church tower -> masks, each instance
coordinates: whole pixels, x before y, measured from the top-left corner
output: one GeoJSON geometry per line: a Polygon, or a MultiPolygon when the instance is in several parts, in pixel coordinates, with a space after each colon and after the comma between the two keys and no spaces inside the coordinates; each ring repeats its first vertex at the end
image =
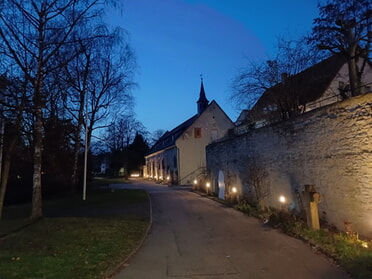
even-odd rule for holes
{"type": "Polygon", "coordinates": [[[204,89],[203,83],[203,79],[201,76],[201,85],[200,89],[199,100],[197,102],[197,112],[199,116],[205,109],[208,106],[209,102],[206,97],[206,95],[204,89]]]}

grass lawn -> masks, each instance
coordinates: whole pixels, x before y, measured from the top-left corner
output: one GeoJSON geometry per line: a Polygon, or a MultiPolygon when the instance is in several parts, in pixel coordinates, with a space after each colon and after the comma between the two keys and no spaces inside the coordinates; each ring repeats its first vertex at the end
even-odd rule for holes
{"type": "MultiPolygon", "coordinates": [[[[302,239],[314,247],[314,249],[318,250],[332,258],[348,272],[352,278],[361,279],[372,278],[372,240],[362,240],[355,238],[351,238],[343,232],[336,232],[327,228],[323,228],[319,230],[308,229],[306,223],[303,221],[298,219],[294,219],[287,214],[282,215],[280,212],[271,212],[268,224],[292,236],[302,239]]],[[[245,213],[262,219],[267,212],[263,212],[245,202],[233,206],[237,209],[245,213]]]]}
{"type": "MultiPolygon", "coordinates": [[[[114,271],[132,252],[142,240],[149,224],[149,217],[148,212],[149,206],[147,194],[141,190],[116,190],[112,192],[107,190],[90,192],[85,202],[78,198],[60,199],[46,202],[43,207],[46,217],[18,231],[0,239],[0,278],[12,279],[18,278],[22,279],[41,278],[51,279],[56,278],[77,278],[81,279],[88,278],[104,278],[114,271]]],[[[5,227],[24,219],[15,217],[8,212],[9,217],[0,222],[0,227],[5,227]]],[[[25,210],[24,205],[19,207],[21,211],[25,210]]],[[[18,207],[12,207],[11,211],[16,211],[18,207]]]]}

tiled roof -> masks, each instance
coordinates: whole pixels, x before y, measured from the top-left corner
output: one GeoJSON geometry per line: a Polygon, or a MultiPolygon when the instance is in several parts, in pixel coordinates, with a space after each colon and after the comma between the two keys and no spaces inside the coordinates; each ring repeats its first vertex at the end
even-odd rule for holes
{"type": "Polygon", "coordinates": [[[200,115],[194,115],[194,116],[190,118],[170,131],[165,132],[160,138],[154,145],[146,155],[150,155],[151,154],[159,151],[172,146],[175,145],[175,141],[191,126],[198,117],[200,115]]]}
{"type": "Polygon", "coordinates": [[[297,74],[288,77],[285,81],[285,83],[282,82],[266,90],[254,106],[253,111],[274,103],[279,99],[289,95],[287,93],[298,96],[299,105],[302,105],[320,98],[328,87],[331,82],[340,70],[341,67],[346,63],[346,59],[340,55],[334,55],[297,74]]]}

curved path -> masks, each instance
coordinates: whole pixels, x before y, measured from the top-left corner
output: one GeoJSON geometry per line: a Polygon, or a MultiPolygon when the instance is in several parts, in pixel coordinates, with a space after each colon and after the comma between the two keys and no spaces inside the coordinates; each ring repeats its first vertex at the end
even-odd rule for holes
{"type": "Polygon", "coordinates": [[[137,183],[118,186],[125,188],[143,188],[149,192],[152,202],[153,224],[149,234],[143,246],[122,271],[113,278],[118,279],[184,279],[188,278],[201,279],[221,279],[276,278],[329,279],[334,278],[341,279],[349,277],[323,256],[318,254],[301,241],[287,236],[263,225],[255,218],[247,216],[231,208],[226,207],[219,203],[179,187],[169,187],[149,182],[138,181],[137,183]]]}

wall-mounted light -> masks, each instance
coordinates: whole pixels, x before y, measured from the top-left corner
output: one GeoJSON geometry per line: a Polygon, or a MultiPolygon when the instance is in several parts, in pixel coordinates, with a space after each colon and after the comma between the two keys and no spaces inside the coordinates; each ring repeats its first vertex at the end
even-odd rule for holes
{"type": "Polygon", "coordinates": [[[210,187],[210,183],[208,181],[206,184],[207,189],[208,188],[210,187]]]}
{"type": "Polygon", "coordinates": [[[237,188],[236,187],[232,187],[232,191],[233,193],[237,193],[237,188]]]}
{"type": "Polygon", "coordinates": [[[197,179],[194,179],[193,183],[196,185],[197,183],[197,179]]]}
{"type": "Polygon", "coordinates": [[[279,197],[279,201],[282,203],[285,203],[286,202],[286,198],[282,195],[279,197]]]}

